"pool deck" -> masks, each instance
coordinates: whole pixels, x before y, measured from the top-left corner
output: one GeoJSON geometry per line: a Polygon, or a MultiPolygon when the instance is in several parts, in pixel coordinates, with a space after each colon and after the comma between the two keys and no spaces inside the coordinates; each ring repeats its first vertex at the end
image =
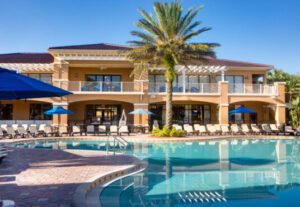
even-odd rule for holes
{"type": "Polygon", "coordinates": [[[0,165],[0,199],[14,200],[18,207],[28,206],[41,207],[61,207],[74,206],[73,200],[73,196],[78,186],[83,184],[92,177],[99,177],[111,171],[126,169],[134,165],[139,161],[135,158],[124,155],[110,155],[106,156],[103,152],[76,150],[56,150],[34,149],[14,149],[10,148],[8,157],[0,165]]]}
{"type": "MultiPolygon", "coordinates": [[[[75,150],[58,150],[36,149],[9,148],[9,152],[7,156],[0,165],[0,198],[14,200],[18,207],[26,206],[39,207],[60,207],[75,206],[74,201],[74,196],[79,186],[83,186],[93,178],[101,177],[115,171],[124,170],[131,168],[139,163],[139,160],[133,157],[125,155],[108,155],[104,152],[97,151],[75,150]]],[[[148,142],[197,141],[204,140],[236,138],[252,138],[293,139],[298,137],[278,136],[219,136],[207,136],[203,137],[197,136],[181,138],[161,138],[149,137],[146,135],[133,135],[125,138],[129,141],[148,142]]],[[[78,137],[37,138],[0,140],[0,142],[8,143],[21,142],[26,142],[32,140],[106,140],[107,137],[84,136],[78,137]]]]}

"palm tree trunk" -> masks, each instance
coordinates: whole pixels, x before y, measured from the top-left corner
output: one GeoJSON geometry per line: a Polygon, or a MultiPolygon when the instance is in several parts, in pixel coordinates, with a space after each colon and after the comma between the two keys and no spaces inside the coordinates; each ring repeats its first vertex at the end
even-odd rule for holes
{"type": "Polygon", "coordinates": [[[167,81],[166,92],[167,90],[166,99],[166,125],[170,130],[172,127],[173,122],[172,117],[172,102],[173,90],[172,92],[173,88],[173,81],[168,78],[167,77],[167,81]]]}

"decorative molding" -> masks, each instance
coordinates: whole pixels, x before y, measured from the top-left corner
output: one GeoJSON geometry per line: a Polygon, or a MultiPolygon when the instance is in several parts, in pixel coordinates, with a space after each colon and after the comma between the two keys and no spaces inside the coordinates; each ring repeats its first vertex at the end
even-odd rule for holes
{"type": "Polygon", "coordinates": [[[54,70],[53,64],[52,63],[48,64],[36,63],[0,63],[0,67],[2,67],[8,69],[17,71],[18,73],[35,72],[53,72],[54,70]]]}
{"type": "Polygon", "coordinates": [[[137,105],[144,106],[148,106],[150,104],[148,103],[134,103],[134,105],[136,105],[139,106],[137,105]]]}
{"type": "MultiPolygon", "coordinates": [[[[188,73],[215,73],[223,71],[227,71],[227,67],[226,66],[216,65],[212,66],[202,65],[190,65],[186,66],[182,65],[176,65],[175,67],[175,71],[179,73],[182,72],[186,71],[188,73]]],[[[151,68],[155,71],[162,71],[166,69],[163,67],[159,68],[151,68]]]]}
{"type": "Polygon", "coordinates": [[[70,104],[68,102],[64,102],[58,103],[59,102],[55,102],[51,104],[54,106],[67,106],[70,104]]]}

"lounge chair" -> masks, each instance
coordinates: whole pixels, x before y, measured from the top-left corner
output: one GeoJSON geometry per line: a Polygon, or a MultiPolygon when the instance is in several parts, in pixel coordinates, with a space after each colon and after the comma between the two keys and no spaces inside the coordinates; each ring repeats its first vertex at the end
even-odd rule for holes
{"type": "Polygon", "coordinates": [[[6,133],[8,125],[6,124],[1,124],[1,129],[5,131],[6,133]]]}
{"type": "Polygon", "coordinates": [[[23,127],[27,132],[28,130],[29,125],[27,124],[21,124],[22,128],[23,127]]]}
{"type": "Polygon", "coordinates": [[[173,124],[172,127],[178,130],[183,130],[182,126],[177,124],[173,124]]]}
{"type": "Polygon", "coordinates": [[[12,124],[12,128],[16,131],[18,130],[19,125],[17,124],[12,124]]]}
{"type": "Polygon", "coordinates": [[[215,135],[217,132],[217,130],[214,125],[208,124],[207,123],[206,127],[210,135],[215,135]]]}
{"type": "Polygon", "coordinates": [[[194,131],[192,126],[188,124],[184,124],[183,126],[185,132],[186,130],[187,135],[191,135],[195,134],[195,131],[194,131]]]}
{"type": "Polygon", "coordinates": [[[87,134],[91,134],[95,135],[95,129],[94,125],[87,125],[86,132],[86,136],[87,134]]]}
{"type": "Polygon", "coordinates": [[[0,138],[5,138],[5,135],[1,127],[0,129],[0,138]]]}
{"type": "Polygon", "coordinates": [[[269,135],[273,133],[271,129],[268,124],[262,124],[262,129],[265,134],[269,135]]]}
{"type": "Polygon", "coordinates": [[[236,134],[241,134],[241,131],[237,124],[232,124],[230,127],[232,134],[238,135],[236,134]]]}
{"type": "Polygon", "coordinates": [[[262,130],[255,124],[251,124],[250,127],[251,125],[251,129],[254,134],[261,134],[262,132],[262,130]]]}
{"type": "Polygon", "coordinates": [[[107,135],[108,134],[107,130],[106,125],[99,125],[98,128],[98,134],[103,134],[107,135]]]}
{"type": "Polygon", "coordinates": [[[73,126],[72,127],[72,131],[71,136],[74,136],[76,134],[82,135],[82,131],[80,127],[81,126],[77,126],[75,125],[73,126]]]}
{"type": "Polygon", "coordinates": [[[194,129],[195,133],[199,134],[200,132],[200,124],[194,124],[194,129]]]}
{"type": "Polygon", "coordinates": [[[10,136],[8,137],[12,139],[17,137],[17,135],[15,131],[12,126],[7,126],[7,135],[10,136]]]}
{"type": "Polygon", "coordinates": [[[53,131],[51,126],[45,126],[45,130],[44,134],[47,138],[49,135],[53,136],[58,133],[53,131]]]}
{"type": "Polygon", "coordinates": [[[250,129],[247,124],[243,124],[241,125],[242,133],[243,133],[247,135],[251,132],[250,129]]]}
{"type": "Polygon", "coordinates": [[[273,133],[279,134],[280,132],[280,131],[276,125],[277,124],[270,124],[270,128],[273,133]]]}
{"type": "Polygon", "coordinates": [[[19,135],[23,138],[28,137],[29,137],[29,133],[23,128],[25,127],[19,126],[17,130],[19,135]]]}
{"type": "Polygon", "coordinates": [[[114,133],[117,135],[118,135],[118,127],[115,125],[111,125],[110,128],[110,133],[109,131],[110,135],[114,133]]]}
{"type": "Polygon", "coordinates": [[[208,133],[206,128],[205,125],[202,125],[196,124],[194,127],[195,130],[198,131],[199,135],[207,135],[208,133]]]}
{"type": "Polygon", "coordinates": [[[295,131],[293,130],[291,126],[285,126],[284,131],[285,135],[295,135],[295,131]]]}
{"type": "Polygon", "coordinates": [[[30,125],[28,130],[30,135],[33,137],[37,137],[39,134],[37,129],[36,126],[32,125],[30,125]]]}
{"type": "Polygon", "coordinates": [[[129,126],[123,125],[125,126],[120,126],[119,131],[119,135],[122,135],[122,133],[126,133],[129,137],[130,133],[128,127],[129,126]]]}
{"type": "Polygon", "coordinates": [[[159,125],[157,120],[154,120],[152,127],[152,129],[159,128],[159,125]]]}
{"type": "Polygon", "coordinates": [[[46,124],[40,124],[38,130],[39,133],[44,134],[45,130],[45,128],[46,124]]]}
{"type": "Polygon", "coordinates": [[[219,124],[215,124],[214,126],[216,130],[216,131],[218,134],[222,134],[222,132],[221,125],[219,124]]]}
{"type": "Polygon", "coordinates": [[[228,125],[221,125],[222,134],[225,135],[231,134],[230,133],[230,129],[229,131],[228,125]]]}
{"type": "Polygon", "coordinates": [[[69,134],[67,127],[68,126],[59,126],[58,134],[59,136],[63,136],[64,134],[67,135],[69,134]]]}

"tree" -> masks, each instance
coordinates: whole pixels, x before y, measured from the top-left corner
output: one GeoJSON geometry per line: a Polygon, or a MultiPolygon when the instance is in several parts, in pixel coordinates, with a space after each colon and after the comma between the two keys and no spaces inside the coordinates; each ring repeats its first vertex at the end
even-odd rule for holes
{"type": "Polygon", "coordinates": [[[296,98],[292,101],[292,103],[290,107],[290,114],[292,122],[293,127],[295,128],[299,127],[300,123],[300,98],[298,97],[296,98]]]}
{"type": "Polygon", "coordinates": [[[140,65],[147,66],[145,70],[151,70],[151,67],[164,66],[165,70],[165,75],[167,87],[166,112],[166,126],[170,129],[172,126],[172,106],[173,84],[175,76],[175,66],[179,64],[187,66],[188,62],[192,60],[196,60],[202,64],[206,62],[209,57],[215,57],[214,49],[219,45],[215,43],[194,43],[190,42],[192,38],[211,29],[207,27],[197,28],[201,25],[201,21],[195,21],[196,16],[202,7],[188,9],[186,13],[183,13],[183,9],[181,3],[177,0],[170,3],[164,3],[158,2],[154,3],[154,9],[155,15],[147,12],[141,9],[139,11],[142,17],[135,25],[141,30],[137,31],[132,31],[131,34],[139,39],[130,42],[134,47],[128,54],[128,58],[135,63],[140,65]]]}

